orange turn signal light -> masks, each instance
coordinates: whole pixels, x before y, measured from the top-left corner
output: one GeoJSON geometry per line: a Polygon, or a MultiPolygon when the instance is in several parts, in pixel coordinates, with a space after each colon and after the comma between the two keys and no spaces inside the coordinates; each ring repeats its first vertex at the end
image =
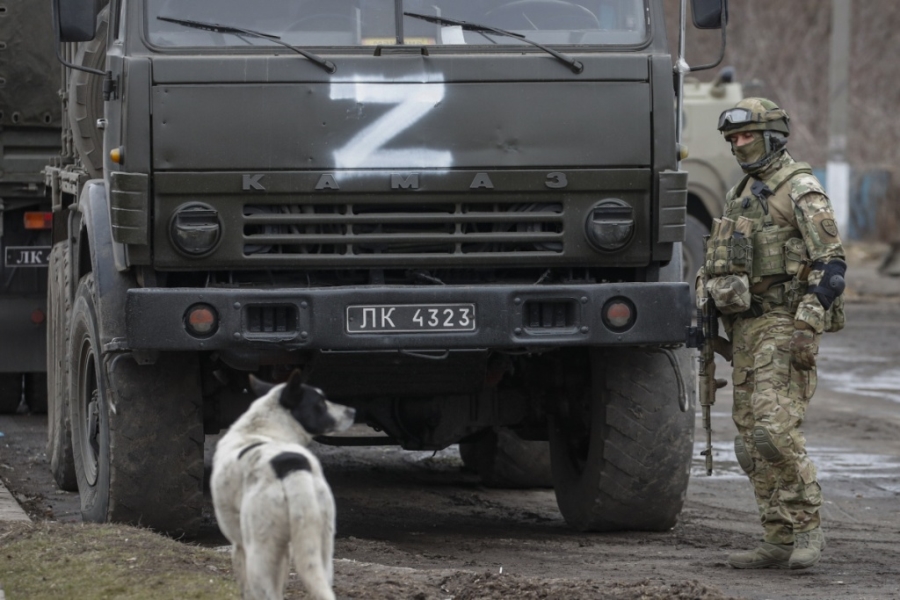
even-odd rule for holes
{"type": "Polygon", "coordinates": [[[52,226],[52,212],[24,212],[24,228],[30,230],[35,230],[50,229],[52,226]]]}
{"type": "Polygon", "coordinates": [[[218,327],[218,317],[216,311],[212,306],[205,304],[196,304],[188,308],[185,314],[184,320],[187,330],[196,337],[207,337],[213,335],[216,331],[218,327]]]}
{"type": "Polygon", "coordinates": [[[121,164],[123,155],[121,147],[111,149],[109,154],[111,161],[117,164],[121,164]]]}

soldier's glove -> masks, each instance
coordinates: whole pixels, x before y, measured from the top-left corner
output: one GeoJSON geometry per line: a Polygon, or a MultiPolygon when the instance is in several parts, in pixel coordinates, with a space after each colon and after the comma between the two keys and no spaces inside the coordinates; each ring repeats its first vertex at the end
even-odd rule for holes
{"type": "Polygon", "coordinates": [[[806,371],[811,370],[816,364],[816,355],[818,352],[819,343],[818,334],[810,328],[806,327],[795,329],[789,343],[790,357],[791,363],[797,370],[806,371]]]}

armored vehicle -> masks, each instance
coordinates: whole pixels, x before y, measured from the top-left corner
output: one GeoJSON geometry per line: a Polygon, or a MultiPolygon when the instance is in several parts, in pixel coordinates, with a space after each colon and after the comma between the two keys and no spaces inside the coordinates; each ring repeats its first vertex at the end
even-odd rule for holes
{"type": "MultiPolygon", "coordinates": [[[[496,431],[549,443],[553,485],[564,519],[578,530],[665,529],[673,526],[683,504],[692,452],[694,381],[691,359],[683,347],[692,304],[680,261],[686,211],[686,173],[678,168],[675,85],[660,0],[261,0],[254,2],[115,0],[98,12],[94,0],[57,0],[59,28],[65,48],[65,140],[60,164],[46,169],[54,194],[51,269],[51,400],[60,407],[50,446],[58,482],[73,465],[85,520],[138,522],[172,533],[196,531],[201,508],[204,435],[220,431],[248,406],[247,374],[278,380],[297,367],[332,399],[356,407],[359,421],[381,432],[380,437],[329,440],[333,443],[393,443],[408,449],[440,449],[496,431]],[[71,423],[72,457],[66,457],[66,423],[71,423]]],[[[696,0],[701,17],[719,24],[720,0],[696,0]]]]}
{"type": "Polygon", "coordinates": [[[33,412],[46,410],[45,356],[47,264],[50,252],[50,195],[41,172],[51,158],[59,154],[60,138],[59,66],[55,59],[49,3],[17,1],[4,4],[0,13],[0,413],[15,412],[23,397],[33,412]]]}

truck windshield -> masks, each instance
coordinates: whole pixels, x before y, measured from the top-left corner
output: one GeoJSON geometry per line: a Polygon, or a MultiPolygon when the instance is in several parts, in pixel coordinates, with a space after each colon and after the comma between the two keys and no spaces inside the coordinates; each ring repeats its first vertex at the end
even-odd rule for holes
{"type": "Polygon", "coordinates": [[[242,2],[215,0],[146,0],[146,24],[148,41],[157,47],[273,46],[274,42],[261,37],[234,35],[188,28],[156,18],[160,16],[176,19],[201,21],[264,32],[278,37],[282,42],[300,47],[393,45],[397,44],[438,46],[493,45],[524,45],[520,39],[444,25],[401,15],[408,12],[476,23],[522,34],[532,41],[547,45],[635,45],[646,40],[647,26],[645,0],[276,0],[249,0],[242,2]]]}

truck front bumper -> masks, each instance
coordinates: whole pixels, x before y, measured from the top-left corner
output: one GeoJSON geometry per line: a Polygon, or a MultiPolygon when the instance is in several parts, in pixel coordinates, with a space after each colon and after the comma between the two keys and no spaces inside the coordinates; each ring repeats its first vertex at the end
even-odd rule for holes
{"type": "Polygon", "coordinates": [[[690,322],[691,298],[687,283],[613,283],[605,284],[553,286],[504,285],[472,286],[242,289],[146,288],[128,290],[126,306],[126,340],[115,340],[116,349],[179,351],[193,350],[262,349],[351,351],[558,347],[563,346],[665,345],[683,343],[690,322]],[[427,307],[453,307],[472,306],[474,322],[467,330],[428,329],[429,315],[427,307]],[[189,332],[187,313],[198,305],[210,308],[216,319],[215,330],[204,337],[189,332]],[[602,316],[604,308],[615,302],[624,302],[632,310],[632,323],[617,328],[602,316]],[[421,331],[391,331],[397,314],[414,312],[419,305],[425,312],[415,322],[421,331]],[[381,330],[374,332],[360,330],[359,318],[368,315],[381,330]]]}

